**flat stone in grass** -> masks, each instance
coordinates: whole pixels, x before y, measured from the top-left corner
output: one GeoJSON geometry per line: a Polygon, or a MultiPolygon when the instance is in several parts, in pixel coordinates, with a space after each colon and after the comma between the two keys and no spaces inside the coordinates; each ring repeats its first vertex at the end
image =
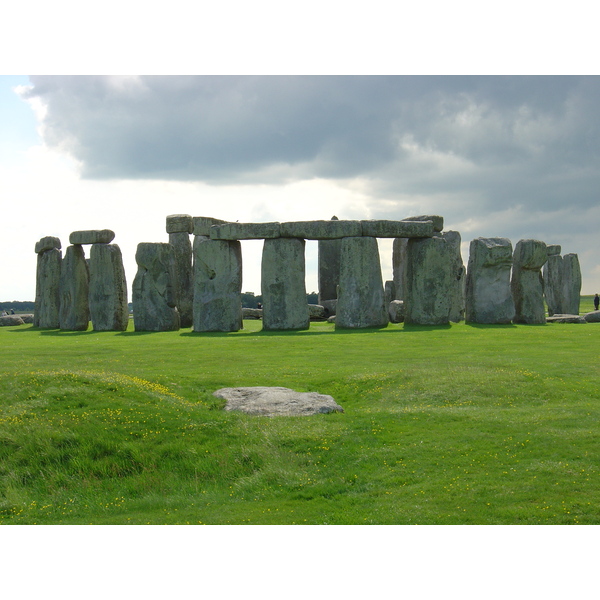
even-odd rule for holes
{"type": "Polygon", "coordinates": [[[259,387],[250,387],[223,388],[213,393],[213,396],[227,400],[224,410],[229,411],[237,411],[252,415],[267,416],[304,416],[334,412],[344,412],[342,407],[338,405],[332,397],[314,392],[301,393],[284,387],[259,387]]]}
{"type": "Polygon", "coordinates": [[[555,314],[546,318],[547,323],[587,323],[588,321],[582,316],[571,314],[555,314]]]}
{"type": "Polygon", "coordinates": [[[0,326],[15,326],[24,324],[25,322],[20,315],[16,315],[0,316],[0,326]]]}
{"type": "Polygon", "coordinates": [[[600,311],[591,311],[593,312],[586,313],[583,317],[588,323],[593,323],[600,322],[600,311]]]}

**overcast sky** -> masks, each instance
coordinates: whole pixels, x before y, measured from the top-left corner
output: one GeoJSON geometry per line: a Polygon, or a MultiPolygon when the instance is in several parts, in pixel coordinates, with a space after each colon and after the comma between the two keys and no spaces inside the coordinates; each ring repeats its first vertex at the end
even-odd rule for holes
{"type": "MultiPolygon", "coordinates": [[[[71,230],[112,228],[123,252],[129,288],[136,273],[135,250],[139,242],[166,241],[165,216],[178,213],[252,222],[321,219],[399,219],[420,214],[444,215],[446,228],[461,232],[464,262],[468,260],[468,242],[477,237],[533,238],[562,246],[562,253],[578,253],[583,273],[583,293],[600,292],[600,259],[596,250],[600,220],[600,78],[596,76],[162,76],[135,77],[71,76],[0,77],[0,108],[4,120],[0,133],[0,194],[9,209],[3,219],[3,241],[11,256],[3,261],[0,300],[34,300],[35,288],[35,241],[49,234],[60,238],[65,249],[71,230]]],[[[260,292],[260,242],[244,242],[244,291],[260,292]]],[[[307,243],[307,291],[317,291],[317,244],[307,243]]],[[[391,279],[391,243],[381,243],[383,279],[391,279]]]]}

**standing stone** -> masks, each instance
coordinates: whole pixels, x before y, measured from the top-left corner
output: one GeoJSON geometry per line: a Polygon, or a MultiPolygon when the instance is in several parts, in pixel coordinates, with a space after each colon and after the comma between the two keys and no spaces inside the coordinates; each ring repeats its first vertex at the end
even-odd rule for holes
{"type": "Polygon", "coordinates": [[[309,328],[309,313],[305,285],[305,239],[291,238],[278,238],[264,240],[261,268],[261,289],[263,301],[263,330],[300,330],[309,328]]]}
{"type": "Polygon", "coordinates": [[[373,237],[349,237],[342,239],[340,271],[339,296],[337,305],[335,327],[347,329],[385,327],[389,321],[387,308],[385,304],[384,293],[377,239],[373,237]]]}
{"type": "Polygon", "coordinates": [[[577,254],[567,254],[563,256],[562,271],[562,309],[564,314],[578,315],[580,307],[580,297],[582,281],[580,266],[577,254]]]}
{"type": "Polygon", "coordinates": [[[406,261],[406,253],[408,241],[408,238],[395,238],[393,244],[393,250],[392,261],[393,271],[394,293],[394,299],[399,300],[404,300],[404,290],[403,286],[404,276],[404,272],[406,261]]]}
{"type": "MultiPolygon", "coordinates": [[[[337,288],[339,284],[340,262],[340,256],[342,239],[331,239],[329,240],[319,240],[318,245],[318,286],[319,290],[318,299],[320,306],[325,302],[337,299],[337,288]]],[[[337,217],[333,216],[331,221],[338,221],[337,217]]]]}
{"type": "Polygon", "coordinates": [[[180,320],[177,304],[176,273],[175,266],[175,252],[173,246],[167,243],[139,243],[137,249],[135,257],[138,268],[132,287],[133,315],[135,331],[177,331],[180,326],[180,320]]]}
{"type": "Polygon", "coordinates": [[[57,329],[60,325],[60,280],[62,256],[59,239],[47,237],[36,244],[36,250],[40,250],[37,257],[36,286],[36,291],[34,315],[34,326],[50,329],[57,329]],[[53,240],[48,243],[43,243],[49,240],[53,240]]]}
{"type": "Polygon", "coordinates": [[[62,262],[60,282],[60,328],[64,330],[81,331],[87,330],[90,318],[89,303],[89,269],[82,246],[78,244],[67,247],[64,258],[62,262]]]}
{"type": "Polygon", "coordinates": [[[90,315],[94,331],[123,331],[127,330],[129,315],[127,297],[127,289],[121,251],[117,244],[92,244],[90,254],[90,288],[89,299],[90,315]]]}
{"type": "Polygon", "coordinates": [[[180,318],[180,326],[184,328],[191,327],[193,323],[193,278],[192,255],[192,246],[189,235],[194,230],[194,221],[191,215],[177,214],[167,216],[166,223],[166,228],[169,235],[169,243],[174,247],[175,255],[176,294],[178,299],[178,310],[180,318]]]}
{"type": "Polygon", "coordinates": [[[242,308],[241,299],[242,277],[242,258],[240,241],[213,240],[206,236],[195,236],[194,243],[194,284],[193,307],[193,328],[195,332],[218,331],[228,332],[241,330],[242,325],[242,308]]]}
{"type": "Polygon", "coordinates": [[[466,281],[466,321],[470,323],[491,324],[510,324],[515,316],[515,309],[511,291],[510,278],[513,255],[513,249],[510,240],[506,238],[478,238],[471,241],[470,246],[468,267],[466,281]]]}
{"type": "Polygon", "coordinates": [[[515,308],[514,323],[535,324],[546,324],[546,318],[543,297],[543,281],[541,269],[547,260],[547,248],[544,242],[531,239],[518,241],[513,256],[513,266],[511,282],[511,287],[515,308]]]}
{"type": "Polygon", "coordinates": [[[548,310],[548,315],[552,316],[555,314],[564,314],[562,303],[562,290],[563,258],[558,254],[549,254],[546,263],[543,268],[544,293],[548,310]]]}
{"type": "Polygon", "coordinates": [[[450,279],[449,280],[449,293],[451,299],[449,317],[449,321],[457,323],[465,319],[465,298],[466,270],[462,259],[461,250],[461,237],[459,233],[455,231],[450,231],[440,234],[448,243],[450,279]]]}
{"type": "Polygon", "coordinates": [[[461,289],[464,271],[462,267],[462,259],[460,259],[460,268],[456,253],[460,245],[460,238],[456,237],[455,232],[447,232],[453,235],[438,234],[428,239],[410,239],[407,245],[406,262],[404,278],[404,291],[405,323],[425,325],[443,325],[457,319],[462,313],[463,302],[461,289]]]}

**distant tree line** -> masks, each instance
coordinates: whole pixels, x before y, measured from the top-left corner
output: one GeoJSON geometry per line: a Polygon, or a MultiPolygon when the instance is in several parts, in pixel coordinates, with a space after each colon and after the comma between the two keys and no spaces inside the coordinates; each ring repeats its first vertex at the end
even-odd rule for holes
{"type": "Polygon", "coordinates": [[[34,311],[35,303],[32,301],[13,301],[9,302],[0,302],[0,310],[4,310],[8,311],[12,309],[16,312],[25,313],[31,313],[34,311]]]}

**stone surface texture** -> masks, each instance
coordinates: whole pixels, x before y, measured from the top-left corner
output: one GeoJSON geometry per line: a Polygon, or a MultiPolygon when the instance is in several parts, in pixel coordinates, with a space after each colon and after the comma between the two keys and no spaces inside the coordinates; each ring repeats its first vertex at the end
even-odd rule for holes
{"type": "Polygon", "coordinates": [[[331,220],[300,221],[298,222],[282,222],[280,228],[280,233],[281,237],[292,237],[316,240],[323,240],[338,239],[350,236],[358,236],[362,235],[361,221],[331,219],[331,220]]]}
{"type": "Polygon", "coordinates": [[[587,323],[588,321],[582,316],[571,314],[556,314],[550,317],[547,317],[546,321],[552,323],[552,322],[561,323],[587,323]]]}
{"type": "Polygon", "coordinates": [[[385,327],[389,320],[384,298],[384,293],[377,239],[373,237],[349,237],[342,240],[340,263],[340,281],[335,323],[336,328],[349,329],[385,327]]]}
{"type": "Polygon", "coordinates": [[[182,214],[174,214],[166,216],[166,231],[168,234],[177,233],[184,233],[191,234],[194,229],[194,223],[192,215],[182,214]]]}
{"type": "Polygon", "coordinates": [[[193,323],[193,252],[189,234],[186,232],[175,232],[169,234],[169,243],[174,247],[175,273],[175,284],[178,304],[177,306],[180,318],[180,327],[185,328],[192,327],[193,323]]]}
{"type": "Polygon", "coordinates": [[[396,238],[393,242],[392,262],[394,287],[393,292],[393,299],[398,300],[404,300],[404,289],[403,285],[404,277],[404,272],[406,261],[406,253],[408,241],[408,238],[396,238]]]}
{"type": "Polygon", "coordinates": [[[70,245],[66,249],[61,268],[60,285],[60,301],[59,320],[60,330],[84,331],[88,328],[90,319],[89,302],[89,269],[82,245],[70,245]]]}
{"type": "Polygon", "coordinates": [[[71,233],[69,239],[70,244],[76,245],[87,244],[107,244],[113,241],[115,237],[115,233],[111,230],[105,229],[103,230],[88,230],[76,231],[71,233]]]}
{"type": "Polygon", "coordinates": [[[337,300],[337,289],[339,284],[340,266],[340,260],[342,239],[332,239],[330,240],[320,240],[318,243],[318,298],[319,304],[324,305],[323,302],[337,300]]]}
{"type": "Polygon", "coordinates": [[[54,249],[61,249],[61,243],[59,238],[52,236],[47,236],[40,239],[35,245],[35,253],[38,254],[54,249]]]}
{"type": "Polygon", "coordinates": [[[449,285],[449,292],[451,301],[450,305],[449,320],[456,323],[464,320],[465,314],[465,298],[466,276],[466,269],[463,262],[461,252],[461,237],[459,233],[455,231],[450,231],[439,234],[446,240],[448,245],[450,274],[449,285]]]}
{"type": "Polygon", "coordinates": [[[51,249],[37,254],[36,287],[36,291],[34,315],[34,325],[41,328],[50,329],[57,329],[60,325],[60,278],[62,262],[62,252],[56,246],[51,249]]]}
{"type": "Polygon", "coordinates": [[[326,319],[327,317],[325,309],[322,305],[308,304],[309,316],[310,320],[321,321],[326,319]]]}
{"type": "Polygon", "coordinates": [[[433,221],[428,221],[418,222],[413,220],[409,221],[373,220],[364,220],[360,222],[362,227],[362,235],[381,238],[414,238],[431,237],[434,232],[433,221]]]}
{"type": "Polygon", "coordinates": [[[437,234],[432,238],[408,240],[404,278],[404,296],[405,324],[440,325],[448,324],[452,318],[456,318],[458,306],[462,304],[462,300],[457,296],[461,288],[459,284],[464,272],[458,269],[458,263],[456,255],[456,236],[445,236],[445,234],[437,234]]]}
{"type": "Polygon", "coordinates": [[[583,318],[589,323],[596,323],[600,322],[600,309],[599,311],[595,311],[589,312],[583,315],[583,318]]]}
{"type": "Polygon", "coordinates": [[[136,331],[177,331],[180,327],[180,318],[177,306],[176,272],[175,265],[175,251],[172,245],[168,243],[139,243],[135,257],[138,268],[132,287],[132,295],[134,326],[136,331]]]}
{"type": "Polygon", "coordinates": [[[256,223],[239,223],[227,223],[220,225],[215,225],[210,228],[210,235],[211,239],[220,240],[233,240],[262,239],[271,239],[280,237],[280,222],[256,223]]]}
{"type": "Polygon", "coordinates": [[[578,315],[580,307],[580,297],[582,281],[579,259],[577,254],[571,253],[563,255],[562,267],[561,304],[562,312],[566,314],[578,315]]]}
{"type": "Polygon", "coordinates": [[[515,309],[510,286],[510,280],[513,252],[512,244],[508,238],[477,238],[471,241],[466,281],[465,318],[467,322],[485,324],[510,324],[515,316],[515,309]]]}
{"type": "Polygon", "coordinates": [[[4,327],[5,326],[16,326],[20,325],[25,324],[25,322],[20,315],[14,315],[0,316],[0,326],[4,327]]]}
{"type": "Polygon", "coordinates": [[[305,416],[335,412],[344,412],[342,407],[331,396],[312,392],[299,392],[283,387],[239,387],[235,388],[224,388],[212,393],[216,397],[227,400],[225,411],[237,411],[252,415],[263,416],[305,416]]]}
{"type": "Polygon", "coordinates": [[[420,222],[428,221],[432,221],[435,232],[442,232],[444,227],[444,217],[437,215],[421,215],[419,216],[415,216],[402,219],[404,221],[422,221],[420,222]]]}
{"type": "Polygon", "coordinates": [[[127,287],[121,251],[117,244],[92,244],[89,263],[90,271],[90,291],[89,298],[90,316],[94,330],[99,331],[125,331],[128,325],[129,315],[127,296],[127,287]]]}
{"type": "Polygon", "coordinates": [[[389,303],[388,310],[389,318],[390,322],[395,323],[400,323],[404,322],[404,302],[400,300],[393,300],[389,303]]]}
{"type": "Polygon", "coordinates": [[[541,324],[546,323],[546,317],[543,296],[543,280],[541,270],[548,258],[546,244],[540,240],[526,239],[520,241],[516,244],[513,256],[513,267],[511,281],[511,289],[515,306],[515,313],[514,322],[526,324],[541,324]]]}
{"type": "Polygon", "coordinates": [[[556,255],[560,255],[562,250],[561,245],[547,245],[547,252],[548,256],[556,255]]]}
{"type": "Polygon", "coordinates": [[[547,260],[542,269],[544,286],[544,294],[548,308],[548,312],[549,316],[563,313],[562,300],[562,286],[563,264],[563,258],[558,254],[549,254],[547,260]]]}
{"type": "Polygon", "coordinates": [[[193,329],[197,332],[221,331],[226,332],[241,330],[243,323],[241,298],[242,276],[242,258],[241,245],[239,241],[213,240],[205,236],[195,236],[194,243],[194,294],[193,329]]]}
{"type": "Polygon", "coordinates": [[[263,301],[263,330],[297,330],[308,329],[310,324],[305,285],[305,240],[296,238],[279,238],[264,240],[261,268],[261,290],[263,301]]]}
{"type": "Polygon", "coordinates": [[[193,233],[194,235],[210,237],[211,233],[211,227],[214,225],[220,225],[228,223],[228,221],[217,219],[210,217],[193,217],[193,233]]]}

